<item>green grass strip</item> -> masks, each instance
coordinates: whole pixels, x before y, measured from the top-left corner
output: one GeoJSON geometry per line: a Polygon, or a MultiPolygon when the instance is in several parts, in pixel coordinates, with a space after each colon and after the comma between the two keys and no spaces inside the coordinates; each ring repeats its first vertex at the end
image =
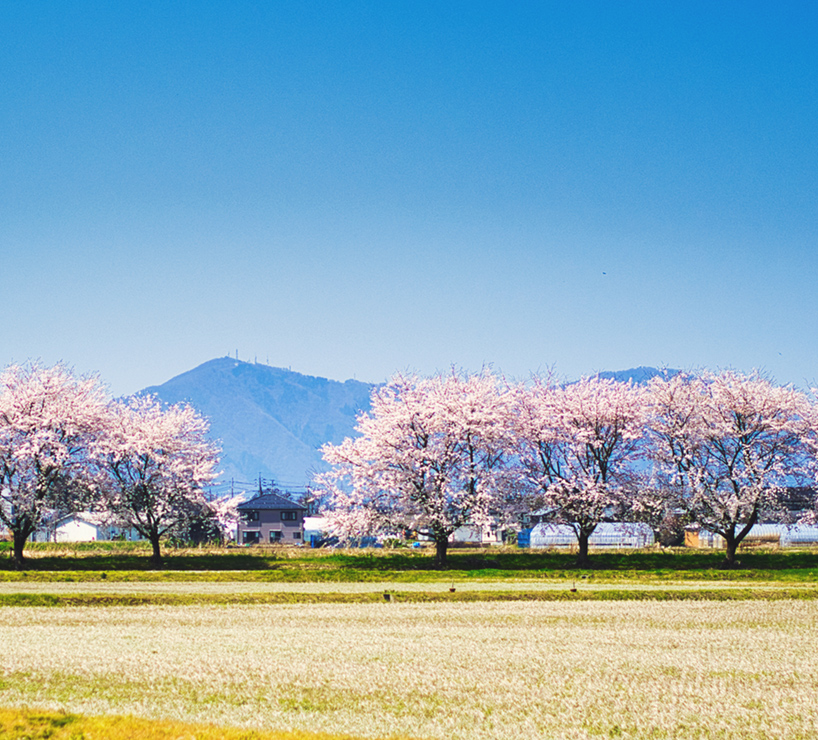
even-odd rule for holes
{"type": "MultiPolygon", "coordinates": [[[[333,578],[341,580],[345,571],[353,571],[357,580],[365,573],[378,574],[389,572],[418,574],[436,571],[432,554],[428,549],[363,549],[341,550],[257,546],[241,548],[232,547],[164,548],[164,570],[181,571],[262,571],[275,572],[284,577],[292,577],[299,573],[333,573],[333,578]]],[[[155,571],[149,562],[150,548],[144,543],[90,543],[30,543],[26,548],[26,569],[36,571],[95,571],[155,571]]],[[[527,550],[510,547],[482,549],[452,547],[447,571],[517,574],[528,572],[575,570],[576,554],[567,550],[527,550]]],[[[593,550],[589,570],[654,572],[715,571],[723,570],[724,553],[717,550],[679,548],[649,550],[593,550]]],[[[740,570],[758,571],[805,570],[818,571],[818,547],[797,548],[750,548],[739,551],[740,570]]],[[[0,542],[0,571],[15,571],[8,543],[0,542]]]]}
{"type": "Polygon", "coordinates": [[[619,588],[615,589],[526,591],[462,591],[453,593],[436,591],[391,591],[383,593],[298,593],[290,592],[243,594],[34,594],[27,593],[0,594],[0,607],[66,607],[71,606],[94,607],[223,605],[385,603],[505,602],[519,601],[565,602],[570,601],[727,601],[750,600],[772,601],[787,600],[812,600],[818,598],[818,589],[783,588],[689,589],[660,589],[650,590],[619,588]]]}

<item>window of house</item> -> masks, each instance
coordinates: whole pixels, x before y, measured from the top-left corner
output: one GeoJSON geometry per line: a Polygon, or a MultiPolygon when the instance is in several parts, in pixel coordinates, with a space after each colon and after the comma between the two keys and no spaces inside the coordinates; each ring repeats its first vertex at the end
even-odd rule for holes
{"type": "Polygon", "coordinates": [[[281,541],[282,537],[282,531],[270,531],[269,538],[270,536],[270,543],[276,543],[281,541]]]}
{"type": "Polygon", "coordinates": [[[259,541],[259,531],[247,531],[243,533],[243,544],[250,545],[257,544],[259,541]]]}
{"type": "Polygon", "coordinates": [[[297,521],[297,511],[282,511],[281,516],[281,521],[297,521]]]}
{"type": "Polygon", "coordinates": [[[302,539],[301,538],[301,532],[299,531],[295,531],[293,534],[293,539],[298,540],[302,539]]]}
{"type": "Polygon", "coordinates": [[[259,510],[252,510],[250,511],[246,511],[242,512],[242,516],[245,522],[258,521],[259,519],[259,510]]]}

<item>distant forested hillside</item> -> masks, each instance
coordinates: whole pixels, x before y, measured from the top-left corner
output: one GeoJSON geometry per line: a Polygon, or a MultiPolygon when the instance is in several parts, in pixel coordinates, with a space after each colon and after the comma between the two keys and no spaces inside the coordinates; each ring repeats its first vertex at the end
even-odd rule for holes
{"type": "Polygon", "coordinates": [[[143,393],[153,393],[166,403],[188,402],[210,419],[212,436],[222,442],[221,480],[229,486],[231,480],[250,485],[238,486],[243,491],[257,482],[259,475],[287,488],[301,488],[308,482],[313,471],[323,467],[319,448],[326,442],[338,443],[354,433],[356,415],[362,410],[368,410],[372,385],[354,380],[341,382],[301,374],[280,368],[239,361],[225,357],[209,361],[162,384],[144,389],[143,393]]]}
{"type": "MultiPolygon", "coordinates": [[[[221,440],[223,450],[220,481],[222,490],[233,481],[238,490],[249,490],[258,485],[258,476],[290,489],[304,488],[316,470],[325,469],[319,450],[327,442],[340,443],[344,437],[353,435],[357,413],[370,409],[370,395],[374,385],[352,380],[342,382],[302,374],[285,369],[223,357],[209,361],[162,384],[144,389],[142,393],[153,393],[166,403],[188,402],[210,419],[212,437],[221,440]]],[[[598,373],[602,377],[643,383],[661,372],[655,368],[641,367],[629,370],[598,373]]]]}

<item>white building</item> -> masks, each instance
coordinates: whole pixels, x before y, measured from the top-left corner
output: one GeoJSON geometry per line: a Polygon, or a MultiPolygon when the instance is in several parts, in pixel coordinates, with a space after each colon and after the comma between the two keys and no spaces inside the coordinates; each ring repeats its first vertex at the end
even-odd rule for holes
{"type": "MultiPolygon", "coordinates": [[[[636,548],[644,548],[654,544],[654,535],[650,526],[642,523],[604,522],[597,525],[589,540],[589,547],[636,548]]],[[[562,547],[574,547],[579,545],[572,526],[565,524],[538,523],[531,530],[523,530],[518,539],[520,546],[535,548],[562,547]]]]}
{"type": "MultiPolygon", "coordinates": [[[[751,529],[740,545],[777,545],[782,547],[818,544],[818,526],[802,524],[791,525],[781,524],[756,524],[751,529]]],[[[685,533],[685,544],[690,547],[723,549],[726,545],[722,536],[704,528],[689,527],[685,533]]]]}
{"type": "Polygon", "coordinates": [[[316,546],[325,539],[330,536],[328,523],[326,517],[306,516],[303,521],[303,532],[304,530],[303,540],[307,545],[316,546]]]}
{"type": "Polygon", "coordinates": [[[109,541],[115,539],[125,539],[133,542],[143,538],[134,530],[110,524],[102,515],[90,512],[80,512],[65,516],[57,520],[54,527],[44,528],[36,531],[32,537],[31,541],[76,542],[109,541]]]}
{"type": "Polygon", "coordinates": [[[458,528],[450,535],[449,542],[455,544],[502,544],[502,538],[500,530],[497,526],[480,526],[468,524],[458,528]]]}

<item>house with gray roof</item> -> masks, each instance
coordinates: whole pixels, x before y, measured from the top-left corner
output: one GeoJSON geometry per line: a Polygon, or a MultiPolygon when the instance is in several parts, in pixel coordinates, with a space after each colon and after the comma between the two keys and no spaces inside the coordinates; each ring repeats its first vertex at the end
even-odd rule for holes
{"type": "Polygon", "coordinates": [[[264,493],[238,505],[237,510],[239,514],[236,542],[244,545],[267,544],[303,544],[304,519],[307,509],[285,497],[274,493],[264,493]]]}

